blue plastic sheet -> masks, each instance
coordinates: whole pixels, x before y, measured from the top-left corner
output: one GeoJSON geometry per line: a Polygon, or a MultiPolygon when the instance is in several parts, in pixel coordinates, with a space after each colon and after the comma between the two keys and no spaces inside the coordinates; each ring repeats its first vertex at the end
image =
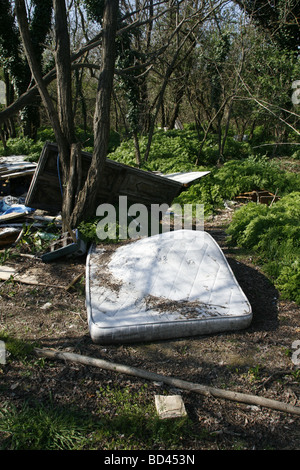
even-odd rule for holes
{"type": "Polygon", "coordinates": [[[0,215],[5,215],[11,213],[30,213],[35,211],[35,209],[30,208],[23,204],[15,203],[7,203],[6,197],[0,201],[0,215]]]}

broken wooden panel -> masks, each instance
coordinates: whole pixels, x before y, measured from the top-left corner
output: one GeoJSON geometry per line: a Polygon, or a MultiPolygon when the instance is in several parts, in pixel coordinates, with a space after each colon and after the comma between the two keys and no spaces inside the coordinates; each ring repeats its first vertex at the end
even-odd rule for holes
{"type": "MultiPolygon", "coordinates": [[[[182,183],[179,177],[174,178],[142,170],[120,163],[107,159],[104,171],[103,182],[98,190],[97,197],[97,205],[104,203],[110,203],[114,204],[119,202],[119,196],[127,196],[129,203],[141,203],[148,207],[152,204],[161,204],[166,203],[170,205],[175,198],[192,183],[210,172],[191,172],[188,183],[186,183],[186,177],[182,183]]],[[[57,212],[61,210],[62,204],[62,192],[60,184],[58,148],[56,144],[47,143],[44,147],[27,195],[26,203],[29,207],[42,209],[53,212],[57,212]]],[[[82,170],[83,176],[82,180],[84,184],[92,158],[90,153],[82,152],[82,170]]]]}

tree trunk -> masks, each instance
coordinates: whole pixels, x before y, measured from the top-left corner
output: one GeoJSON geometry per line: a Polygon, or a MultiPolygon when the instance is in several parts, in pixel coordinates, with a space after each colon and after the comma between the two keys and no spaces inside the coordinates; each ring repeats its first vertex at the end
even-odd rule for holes
{"type": "Polygon", "coordinates": [[[115,42],[117,26],[117,16],[119,4],[119,0],[105,0],[103,23],[103,38],[102,51],[101,72],[99,78],[94,119],[94,149],[91,163],[85,183],[78,196],[76,204],[69,223],[74,227],[84,219],[96,215],[96,197],[103,173],[105,165],[109,141],[110,125],[110,110],[115,64],[115,42]]]}
{"type": "Polygon", "coordinates": [[[135,149],[136,164],[137,164],[139,168],[141,165],[141,157],[140,148],[139,144],[138,135],[135,129],[133,132],[134,147],[135,149]]]}
{"type": "Polygon", "coordinates": [[[115,43],[119,0],[105,1],[103,24],[103,36],[101,70],[98,86],[94,122],[94,133],[95,137],[93,157],[86,181],[76,200],[75,197],[78,192],[78,183],[80,183],[80,147],[75,141],[74,123],[72,108],[71,79],[71,63],[69,37],[67,26],[67,20],[64,0],[54,0],[55,25],[56,37],[56,62],[58,101],[58,112],[55,108],[42,76],[40,68],[37,62],[30,38],[25,4],[23,0],[15,0],[16,12],[25,53],[33,76],[48,113],[55,135],[59,150],[59,154],[63,177],[64,187],[62,216],[64,223],[64,227],[74,227],[85,218],[94,215],[96,211],[96,196],[103,172],[108,148],[110,127],[110,106],[115,64],[115,43]]]}
{"type": "Polygon", "coordinates": [[[170,129],[174,129],[175,127],[176,121],[179,115],[180,106],[184,95],[186,90],[186,86],[185,84],[176,92],[175,93],[175,103],[172,115],[171,114],[170,120],[168,124],[168,128],[170,129]]]}
{"type": "Polygon", "coordinates": [[[58,114],[61,128],[70,146],[75,142],[74,122],[73,118],[72,97],[71,67],[70,46],[65,0],[54,0],[55,30],[55,51],[57,78],[58,110],[58,114]]]}
{"type": "Polygon", "coordinates": [[[60,163],[62,164],[64,189],[63,195],[62,212],[63,230],[67,231],[75,202],[75,195],[77,191],[77,160],[81,158],[80,151],[80,146],[76,144],[72,100],[71,56],[70,55],[70,43],[65,0],[53,0],[54,7],[55,27],[55,57],[57,80],[57,90],[58,116],[61,129],[64,136],[64,141],[57,141],[60,158],[60,163]]]}

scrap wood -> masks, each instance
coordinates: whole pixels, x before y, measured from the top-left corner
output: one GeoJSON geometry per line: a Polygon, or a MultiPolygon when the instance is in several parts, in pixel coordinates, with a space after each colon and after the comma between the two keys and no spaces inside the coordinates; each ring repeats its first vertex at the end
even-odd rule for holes
{"type": "Polygon", "coordinates": [[[300,407],[281,402],[271,399],[243,393],[220,389],[201,384],[197,384],[182,380],[150,372],[140,369],[99,359],[72,353],[64,352],[52,349],[45,349],[35,348],[34,352],[37,356],[79,363],[89,366],[93,366],[112,371],[138,377],[148,380],[162,382],[180,389],[186,390],[203,395],[226,399],[247,404],[265,407],[280,411],[294,414],[300,416],[300,407]]]}
{"type": "MultiPolygon", "coordinates": [[[[44,283],[38,280],[34,275],[25,273],[23,274],[18,273],[14,267],[10,266],[0,266],[0,280],[5,281],[11,280],[25,284],[32,285],[38,285],[44,287],[54,287],[67,290],[67,291],[86,273],[82,272],[74,278],[68,286],[61,285],[55,284],[44,283]]],[[[36,259],[33,255],[21,255],[23,256],[32,257],[36,259]]]]}
{"type": "Polygon", "coordinates": [[[27,211],[25,212],[12,212],[5,214],[0,215],[0,222],[6,222],[15,219],[19,218],[24,217],[29,214],[28,213],[27,211]]]}
{"type": "Polygon", "coordinates": [[[55,216],[45,215],[41,215],[33,213],[27,215],[26,218],[28,221],[32,220],[32,223],[36,223],[33,221],[36,221],[41,224],[38,226],[44,226],[48,224],[53,224],[56,226],[60,227],[62,224],[61,216],[59,215],[55,216]]]}
{"type": "Polygon", "coordinates": [[[35,171],[35,168],[31,169],[23,170],[15,170],[15,172],[9,172],[11,171],[6,172],[2,171],[1,170],[0,179],[5,179],[16,178],[20,177],[33,175],[35,171]]]}

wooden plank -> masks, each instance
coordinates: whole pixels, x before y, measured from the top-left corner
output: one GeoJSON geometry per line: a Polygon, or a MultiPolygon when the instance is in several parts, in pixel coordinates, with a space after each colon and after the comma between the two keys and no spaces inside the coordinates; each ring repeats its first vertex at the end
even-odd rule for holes
{"type": "Polygon", "coordinates": [[[6,222],[23,217],[27,215],[28,214],[27,210],[26,212],[13,212],[6,214],[0,215],[0,223],[6,222]]]}
{"type": "Polygon", "coordinates": [[[35,171],[35,168],[32,169],[24,170],[17,171],[13,173],[9,172],[3,173],[0,175],[0,179],[4,179],[5,180],[13,178],[18,178],[20,177],[33,175],[35,171]]]}

